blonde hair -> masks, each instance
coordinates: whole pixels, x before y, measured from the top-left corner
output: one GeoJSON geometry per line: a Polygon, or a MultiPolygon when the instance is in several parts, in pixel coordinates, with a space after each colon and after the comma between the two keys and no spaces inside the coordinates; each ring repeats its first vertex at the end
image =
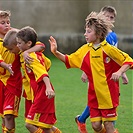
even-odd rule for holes
{"type": "Polygon", "coordinates": [[[3,40],[3,46],[12,45],[12,44],[17,45],[16,36],[19,30],[15,29],[12,29],[8,31],[5,36],[3,40]]]}
{"type": "Polygon", "coordinates": [[[0,17],[2,17],[7,18],[5,17],[10,17],[11,15],[10,11],[6,10],[7,11],[1,10],[0,11],[0,17]]]}
{"type": "Polygon", "coordinates": [[[114,17],[116,17],[117,13],[116,9],[114,7],[110,6],[105,6],[101,8],[100,12],[107,12],[115,14],[114,15],[114,17]]]}
{"type": "Polygon", "coordinates": [[[103,13],[99,12],[101,13],[94,12],[92,12],[87,16],[86,21],[85,27],[94,28],[96,34],[100,39],[100,41],[102,41],[106,38],[106,34],[107,35],[109,30],[114,26],[111,22],[107,20],[105,16],[104,17],[103,13]]]}

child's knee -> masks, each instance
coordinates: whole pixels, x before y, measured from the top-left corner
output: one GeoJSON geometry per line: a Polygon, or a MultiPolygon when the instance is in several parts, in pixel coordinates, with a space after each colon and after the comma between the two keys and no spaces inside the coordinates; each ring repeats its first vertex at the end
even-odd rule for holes
{"type": "Polygon", "coordinates": [[[32,127],[32,125],[28,123],[25,123],[25,126],[29,131],[32,127]]]}
{"type": "Polygon", "coordinates": [[[114,128],[114,126],[113,122],[109,121],[108,121],[104,122],[105,129],[106,128],[114,128]]]}
{"type": "Polygon", "coordinates": [[[52,133],[52,129],[50,128],[43,128],[44,133],[52,133]]]}
{"type": "Polygon", "coordinates": [[[101,130],[102,129],[102,125],[101,122],[92,122],[92,128],[97,132],[101,130]]]}
{"type": "Polygon", "coordinates": [[[14,120],[14,115],[8,114],[4,116],[5,120],[7,121],[14,120]]]}

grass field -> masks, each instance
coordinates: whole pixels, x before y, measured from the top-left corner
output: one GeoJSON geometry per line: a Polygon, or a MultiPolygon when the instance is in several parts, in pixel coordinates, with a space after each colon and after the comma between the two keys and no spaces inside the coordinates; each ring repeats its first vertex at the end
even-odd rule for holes
{"type": "MultiPolygon", "coordinates": [[[[87,85],[86,83],[82,83],[80,79],[81,75],[82,72],[78,69],[71,69],[67,70],[62,62],[55,58],[51,58],[52,64],[52,66],[49,72],[50,77],[55,89],[56,93],[56,97],[55,102],[56,100],[56,109],[57,121],[58,119],[56,126],[61,129],[63,133],[78,133],[77,127],[75,123],[74,119],[76,115],[81,113],[86,106],[87,100],[87,85]]],[[[120,101],[120,105],[118,109],[118,115],[119,113],[118,119],[116,124],[116,128],[118,128],[119,132],[120,133],[133,133],[133,116],[132,118],[133,110],[133,98],[132,100],[133,89],[132,84],[133,84],[132,80],[133,76],[133,73],[130,69],[127,73],[129,80],[129,84],[127,85],[122,85],[120,80],[121,92],[120,101]]],[[[28,133],[24,126],[24,99],[22,99],[20,107],[20,111],[19,116],[16,120],[16,133],[28,133]]],[[[89,118],[87,121],[87,128],[89,132],[89,133],[93,133],[92,129],[91,128],[89,118]]]]}

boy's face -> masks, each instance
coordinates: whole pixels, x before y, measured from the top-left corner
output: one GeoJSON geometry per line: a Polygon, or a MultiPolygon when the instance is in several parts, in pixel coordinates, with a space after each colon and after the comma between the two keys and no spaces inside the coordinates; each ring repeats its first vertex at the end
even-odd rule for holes
{"type": "Polygon", "coordinates": [[[11,28],[10,25],[10,21],[9,17],[0,17],[0,33],[1,35],[5,35],[10,29],[11,28]]]}
{"type": "Polygon", "coordinates": [[[91,43],[91,42],[95,44],[98,44],[100,42],[97,42],[97,37],[94,29],[92,25],[91,27],[87,27],[86,26],[84,35],[87,43],[91,43]]]}
{"type": "Polygon", "coordinates": [[[115,18],[114,13],[105,11],[104,13],[103,11],[103,13],[108,21],[111,21],[113,24],[115,22],[115,18]]]}
{"type": "Polygon", "coordinates": [[[17,37],[16,39],[17,41],[17,47],[22,51],[24,51],[28,49],[28,42],[26,43],[20,38],[17,37]]]}
{"type": "Polygon", "coordinates": [[[12,44],[5,46],[11,53],[18,54],[20,51],[18,47],[16,46],[18,45],[12,44]]]}

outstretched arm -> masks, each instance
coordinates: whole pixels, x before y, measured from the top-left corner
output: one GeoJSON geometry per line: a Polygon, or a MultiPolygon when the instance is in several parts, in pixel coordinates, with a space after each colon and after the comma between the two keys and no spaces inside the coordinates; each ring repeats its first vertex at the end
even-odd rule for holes
{"type": "Polygon", "coordinates": [[[49,41],[51,48],[51,52],[59,59],[63,62],[65,63],[65,55],[58,51],[57,48],[57,43],[55,39],[51,36],[50,37],[49,41]]]}

